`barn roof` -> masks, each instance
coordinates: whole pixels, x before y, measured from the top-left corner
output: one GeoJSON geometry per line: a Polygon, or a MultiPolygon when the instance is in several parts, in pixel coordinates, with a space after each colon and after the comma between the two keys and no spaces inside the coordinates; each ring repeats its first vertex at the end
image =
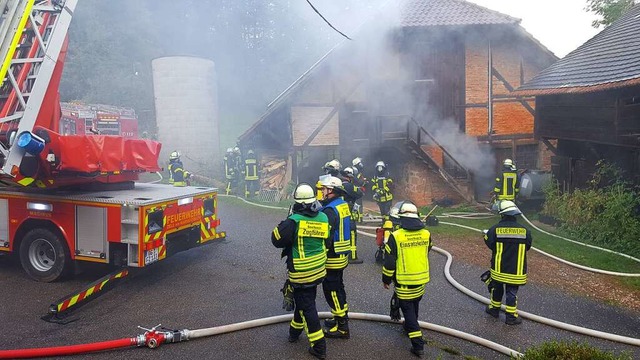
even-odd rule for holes
{"type": "Polygon", "coordinates": [[[521,20],[463,0],[405,0],[401,12],[400,25],[404,27],[447,26],[479,25],[496,24],[519,24],[521,20]]]}
{"type": "Polygon", "coordinates": [[[598,91],[636,85],[640,85],[640,4],[634,6],[619,19],[562,59],[541,72],[518,89],[516,93],[520,95],[544,95],[566,93],[580,93],[598,91]]]}

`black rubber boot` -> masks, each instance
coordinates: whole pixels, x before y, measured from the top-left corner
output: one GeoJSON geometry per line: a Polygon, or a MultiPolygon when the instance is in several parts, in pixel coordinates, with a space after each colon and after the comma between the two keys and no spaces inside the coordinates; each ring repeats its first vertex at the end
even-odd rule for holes
{"type": "Polygon", "coordinates": [[[302,332],[302,330],[295,329],[291,327],[289,329],[289,334],[288,341],[291,343],[297,342],[302,332]]]}
{"type": "Polygon", "coordinates": [[[336,326],[336,322],[335,318],[328,318],[324,320],[324,326],[328,329],[330,329],[336,326]]]}
{"type": "Polygon", "coordinates": [[[348,339],[350,338],[348,323],[348,318],[344,317],[335,317],[336,322],[335,326],[325,331],[325,336],[329,338],[333,338],[348,339]]]}
{"type": "Polygon", "coordinates": [[[424,340],[420,337],[416,337],[418,338],[412,338],[411,341],[412,346],[410,350],[410,352],[414,355],[421,358],[424,353],[424,340]]]}
{"type": "Polygon", "coordinates": [[[485,312],[495,318],[498,318],[499,316],[499,309],[497,308],[493,308],[489,306],[488,305],[485,309],[485,312]]]}
{"type": "Polygon", "coordinates": [[[517,325],[522,323],[522,319],[518,316],[510,315],[512,314],[507,314],[505,322],[508,325],[517,325]]]}
{"type": "Polygon", "coordinates": [[[326,357],[326,341],[325,339],[321,339],[312,345],[309,349],[309,353],[315,357],[319,359],[325,359],[326,357]]]}

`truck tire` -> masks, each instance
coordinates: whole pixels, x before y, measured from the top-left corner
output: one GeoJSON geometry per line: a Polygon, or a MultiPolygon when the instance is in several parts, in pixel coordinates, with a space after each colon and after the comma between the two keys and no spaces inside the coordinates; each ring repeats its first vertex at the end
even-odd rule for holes
{"type": "Polygon", "coordinates": [[[22,241],[20,247],[20,259],[22,266],[29,276],[35,280],[43,282],[52,282],[61,278],[67,274],[70,267],[71,261],[69,251],[65,242],[54,232],[44,228],[36,228],[27,232],[22,241]]]}

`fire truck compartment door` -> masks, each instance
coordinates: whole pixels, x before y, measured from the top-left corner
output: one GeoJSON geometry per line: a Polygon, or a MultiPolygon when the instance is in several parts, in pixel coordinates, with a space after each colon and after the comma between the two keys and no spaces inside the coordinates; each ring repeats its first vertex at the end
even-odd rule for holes
{"type": "Polygon", "coordinates": [[[76,206],[76,255],[104,259],[108,261],[107,236],[107,213],[106,208],[87,206],[76,206]]]}
{"type": "Polygon", "coordinates": [[[0,199],[0,247],[4,241],[8,243],[9,239],[8,228],[9,223],[8,204],[8,199],[0,199]]]}

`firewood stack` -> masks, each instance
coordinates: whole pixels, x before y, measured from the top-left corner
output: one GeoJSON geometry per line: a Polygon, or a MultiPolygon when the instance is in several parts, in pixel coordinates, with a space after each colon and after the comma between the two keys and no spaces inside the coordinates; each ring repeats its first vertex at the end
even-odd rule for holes
{"type": "Polygon", "coordinates": [[[281,158],[264,156],[262,160],[260,182],[261,189],[272,190],[282,190],[286,184],[286,160],[281,158]]]}

